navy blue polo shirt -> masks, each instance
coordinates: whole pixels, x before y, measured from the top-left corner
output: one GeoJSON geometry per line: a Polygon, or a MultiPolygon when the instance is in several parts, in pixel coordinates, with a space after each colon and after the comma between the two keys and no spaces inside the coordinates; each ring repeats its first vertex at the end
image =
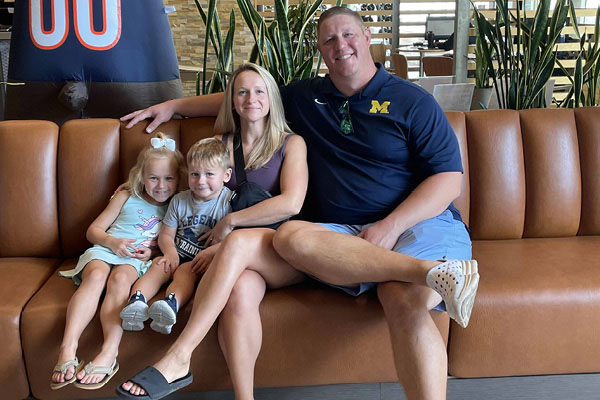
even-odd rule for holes
{"type": "MultiPolygon", "coordinates": [[[[314,221],[350,224],[364,224],[379,221],[390,213],[426,178],[437,173],[462,170],[459,148],[456,137],[444,113],[431,95],[417,85],[386,72],[382,66],[377,64],[378,71],[368,84],[360,93],[347,97],[338,91],[328,76],[299,81],[282,88],[281,92],[287,119],[293,131],[301,135],[305,140],[308,148],[309,188],[303,212],[304,218],[314,221]],[[347,99],[349,103],[349,112],[354,132],[348,136],[342,132],[340,125],[344,115],[338,110],[347,99]]],[[[459,212],[451,204],[450,209],[455,217],[460,220],[459,212]]]]}

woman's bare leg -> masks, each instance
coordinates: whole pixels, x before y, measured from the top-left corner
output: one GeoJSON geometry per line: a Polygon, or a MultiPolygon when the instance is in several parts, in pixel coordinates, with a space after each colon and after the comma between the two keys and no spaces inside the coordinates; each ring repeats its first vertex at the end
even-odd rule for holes
{"type": "MultiPolygon", "coordinates": [[[[59,353],[58,362],[60,364],[75,358],[79,339],[83,331],[87,326],[93,317],[97,309],[99,300],[106,284],[107,279],[110,273],[110,266],[104,262],[99,260],[93,260],[86,265],[82,274],[82,283],[73,295],[69,302],[67,309],[65,330],[59,353]]],[[[64,375],[59,372],[53,372],[52,381],[56,383],[61,383],[66,381],[72,379],[75,372],[75,367],[67,369],[64,375]]]]}
{"type": "Polygon", "coordinates": [[[218,334],[219,342],[226,359],[233,385],[236,400],[244,400],[253,399],[254,379],[254,369],[262,344],[262,329],[259,306],[265,294],[266,282],[258,273],[247,269],[241,275],[235,285],[226,306],[219,317],[218,334]]]}
{"type": "MultiPolygon", "coordinates": [[[[182,333],[164,357],[154,365],[165,377],[169,382],[182,377],[189,371],[189,364],[193,350],[198,346],[225,306],[233,288],[239,277],[246,269],[254,271],[260,274],[270,288],[284,287],[300,282],[305,279],[305,275],[294,269],[275,252],[272,246],[272,238],[275,231],[268,229],[246,229],[232,232],[228,235],[199,284],[194,301],[194,306],[189,320],[182,333]]],[[[137,395],[144,394],[143,390],[130,382],[125,382],[123,389],[137,395]]]]}
{"type": "MultiPolygon", "coordinates": [[[[121,310],[127,302],[132,284],[138,279],[138,273],[131,265],[121,265],[113,268],[107,283],[107,291],[100,312],[100,316],[104,340],[100,353],[92,360],[92,364],[96,366],[100,366],[111,367],[118,354],[118,348],[122,337],[123,331],[121,327],[121,320],[119,314],[121,310]]],[[[85,371],[81,371],[77,376],[81,383],[86,384],[91,384],[99,382],[106,376],[104,374],[85,375],[85,371]]]]}

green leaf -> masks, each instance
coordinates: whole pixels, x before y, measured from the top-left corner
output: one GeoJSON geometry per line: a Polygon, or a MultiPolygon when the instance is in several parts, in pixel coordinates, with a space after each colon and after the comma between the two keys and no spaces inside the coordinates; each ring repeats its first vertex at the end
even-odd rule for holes
{"type": "Polygon", "coordinates": [[[280,61],[282,65],[282,73],[285,83],[291,82],[293,71],[293,58],[292,43],[287,15],[287,1],[283,0],[274,0],[275,10],[275,18],[278,24],[279,42],[281,54],[280,61]]]}
{"type": "Polygon", "coordinates": [[[579,107],[579,105],[582,99],[583,85],[583,71],[582,67],[581,54],[576,61],[575,71],[574,86],[573,84],[574,90],[574,95],[575,107],[579,107]]]}

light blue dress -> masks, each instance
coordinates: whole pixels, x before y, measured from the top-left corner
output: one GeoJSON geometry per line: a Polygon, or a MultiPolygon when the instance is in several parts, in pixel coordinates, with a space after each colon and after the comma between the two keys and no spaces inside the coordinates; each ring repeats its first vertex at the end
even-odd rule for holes
{"type": "MultiPolygon", "coordinates": [[[[130,196],[124,204],[119,214],[107,231],[109,235],[118,238],[126,238],[137,239],[132,245],[134,247],[148,247],[156,250],[158,234],[168,205],[157,206],[151,204],[140,198],[130,196]]],[[[140,277],[147,271],[151,264],[151,260],[145,262],[135,258],[118,256],[109,248],[100,245],[96,245],[86,250],[80,258],[75,268],[67,271],[60,271],[58,275],[73,279],[75,285],[80,285],[83,270],[88,263],[93,260],[103,260],[111,266],[120,265],[130,265],[134,267],[140,277]]]]}

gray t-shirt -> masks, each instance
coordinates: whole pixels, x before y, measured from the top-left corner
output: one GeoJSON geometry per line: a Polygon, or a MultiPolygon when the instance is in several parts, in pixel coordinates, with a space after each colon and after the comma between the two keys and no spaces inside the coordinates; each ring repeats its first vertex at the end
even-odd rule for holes
{"type": "Polygon", "coordinates": [[[208,201],[201,201],[195,200],[191,191],[189,190],[176,194],[171,201],[163,220],[163,224],[172,227],[177,227],[175,239],[175,246],[180,257],[184,260],[192,259],[198,252],[204,248],[204,241],[200,244],[198,238],[214,227],[218,221],[231,211],[230,200],[233,193],[230,189],[224,186],[218,197],[208,201]]]}

